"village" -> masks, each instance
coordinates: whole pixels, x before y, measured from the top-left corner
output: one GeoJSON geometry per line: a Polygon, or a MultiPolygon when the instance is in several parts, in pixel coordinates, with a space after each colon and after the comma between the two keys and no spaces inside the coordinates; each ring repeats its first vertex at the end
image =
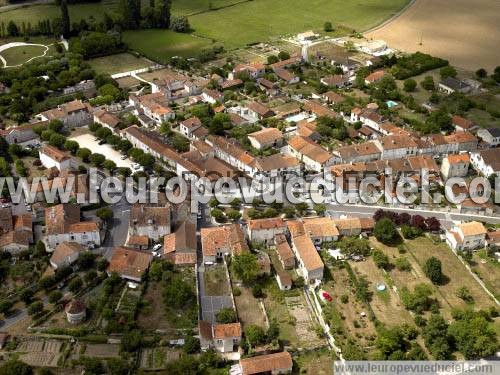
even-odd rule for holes
{"type": "MultiPolygon", "coordinates": [[[[497,88],[488,76],[459,73],[444,60],[420,53],[401,54],[380,41],[344,38],[326,40],[310,30],[273,45],[263,44],[220,54],[213,60],[200,65],[181,59],[115,75],[91,74],[63,89],[66,94],[82,93],[0,130],[2,177],[26,178],[31,187],[36,177],[46,178],[46,186],[37,184],[33,202],[14,203],[3,190],[0,211],[0,240],[3,289],[1,295],[0,355],[5,361],[15,358],[35,368],[48,368],[57,373],[103,373],[102,368],[186,373],[194,362],[232,375],[270,373],[329,373],[335,359],[473,359],[494,356],[498,348],[499,307],[500,223],[495,191],[491,199],[481,200],[500,174],[500,126],[497,113],[490,113],[486,124],[473,121],[469,109],[489,114],[479,99],[497,88]],[[247,203],[240,193],[227,204],[213,199],[192,211],[189,196],[183,203],[171,203],[162,195],[157,203],[129,203],[123,198],[116,204],[79,202],[89,196],[89,187],[107,177],[181,177],[187,181],[228,179],[254,181],[305,176],[306,180],[325,173],[340,178],[350,203],[339,203],[328,197],[324,203],[266,203],[260,198],[247,203]],[[455,195],[464,194],[460,203],[415,201],[410,206],[382,198],[370,206],[359,200],[362,178],[371,177],[382,183],[376,192],[395,197],[396,181],[386,189],[387,169],[396,177],[410,178],[423,191],[424,171],[429,183],[429,196],[444,195],[447,180],[462,177],[464,184],[451,186],[455,195]],[[75,179],[67,202],[45,202],[43,188],[63,188],[70,177],[75,179]],[[458,326],[472,330],[473,318],[484,323],[471,340],[461,339],[458,326]],[[89,168],[98,168],[99,181],[91,181],[89,168]],[[470,190],[477,176],[486,181],[476,190],[470,190]],[[440,342],[435,338],[446,334],[450,341],[440,342]],[[383,346],[383,339],[395,341],[383,346]]],[[[13,81],[1,81],[4,94],[17,90],[13,81]]],[[[84,62],[73,63],[73,68],[85,70],[84,62]]],[[[39,79],[50,82],[53,72],[39,79]]]]}

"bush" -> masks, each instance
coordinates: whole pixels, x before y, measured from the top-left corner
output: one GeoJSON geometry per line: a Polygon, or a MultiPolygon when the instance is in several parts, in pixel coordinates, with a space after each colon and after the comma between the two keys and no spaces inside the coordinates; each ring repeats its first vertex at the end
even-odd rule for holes
{"type": "Polygon", "coordinates": [[[40,314],[38,313],[42,312],[44,307],[43,302],[39,301],[34,301],[28,308],[28,314],[32,316],[33,315],[40,314]]]}
{"type": "Polygon", "coordinates": [[[192,354],[198,352],[200,349],[200,343],[198,339],[192,336],[187,336],[185,339],[185,344],[184,342],[183,350],[188,354],[192,354]]]}
{"type": "Polygon", "coordinates": [[[426,260],[426,261],[424,265],[423,270],[426,275],[434,284],[438,284],[442,282],[443,277],[441,261],[435,257],[431,257],[426,260]]]}
{"type": "Polygon", "coordinates": [[[263,297],[263,293],[262,288],[259,284],[257,284],[252,287],[252,293],[255,298],[261,298],[263,297]]]}
{"type": "Polygon", "coordinates": [[[385,244],[394,244],[399,238],[399,236],[395,226],[394,222],[388,218],[383,218],[376,223],[374,229],[374,235],[377,239],[379,241],[385,244]]]}
{"type": "Polygon", "coordinates": [[[417,82],[413,79],[406,79],[404,82],[404,90],[407,92],[413,92],[415,89],[417,85],[417,82]]]}
{"type": "Polygon", "coordinates": [[[405,239],[414,239],[422,235],[422,230],[418,228],[408,225],[403,225],[401,228],[401,230],[402,234],[405,239]]]}
{"type": "Polygon", "coordinates": [[[373,259],[375,263],[378,268],[387,269],[390,264],[387,255],[384,254],[381,250],[377,249],[374,249],[372,253],[373,259]]]}
{"type": "Polygon", "coordinates": [[[401,271],[407,271],[407,272],[411,271],[411,265],[407,258],[403,257],[400,257],[396,259],[395,264],[396,268],[401,271]]]}
{"type": "Polygon", "coordinates": [[[237,322],[238,318],[235,310],[231,308],[222,308],[216,315],[216,321],[219,323],[225,324],[229,323],[233,323],[237,322]]]}

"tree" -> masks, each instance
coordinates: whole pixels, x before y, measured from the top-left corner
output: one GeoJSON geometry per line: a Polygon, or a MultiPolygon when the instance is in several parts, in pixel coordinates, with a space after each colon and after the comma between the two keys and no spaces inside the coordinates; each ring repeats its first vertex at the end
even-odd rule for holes
{"type": "Polygon", "coordinates": [[[54,276],[46,276],[41,278],[40,278],[38,282],[38,286],[43,289],[47,290],[53,287],[56,283],[54,276]]]}
{"type": "Polygon", "coordinates": [[[199,351],[200,349],[200,343],[198,339],[192,336],[187,336],[185,339],[185,344],[184,342],[183,350],[188,354],[193,354],[199,351]]]}
{"type": "Polygon", "coordinates": [[[140,347],[142,342],[142,334],[137,330],[131,330],[133,331],[126,332],[122,337],[120,346],[122,351],[129,352],[129,353],[137,351],[140,347]]]}
{"type": "Polygon", "coordinates": [[[372,253],[373,259],[377,267],[384,269],[387,269],[390,264],[389,259],[386,254],[384,254],[381,250],[377,249],[374,249],[372,253]]]}
{"type": "Polygon", "coordinates": [[[61,23],[62,29],[62,33],[65,38],[69,38],[70,34],[70,20],[67,3],[67,0],[61,0],[60,5],[61,14],[61,18],[62,22],[61,23]]]}
{"type": "Polygon", "coordinates": [[[1,301],[0,302],[0,313],[4,314],[4,315],[8,313],[11,309],[13,306],[13,302],[9,299],[5,299],[1,301]]]}
{"type": "Polygon", "coordinates": [[[96,211],[96,216],[100,218],[101,220],[106,221],[107,221],[113,218],[114,214],[112,210],[111,209],[107,207],[102,207],[104,208],[101,208],[96,211]]]}
{"type": "Polygon", "coordinates": [[[433,356],[435,360],[444,360],[451,359],[452,350],[452,341],[448,333],[448,324],[443,317],[438,314],[432,314],[427,323],[423,329],[423,336],[425,344],[433,356]]]}
{"type": "Polygon", "coordinates": [[[260,326],[254,325],[249,325],[245,330],[245,336],[249,344],[252,346],[258,345],[264,341],[266,337],[266,335],[264,331],[260,326]]]}
{"type": "Polygon", "coordinates": [[[99,153],[95,153],[91,155],[90,154],[89,161],[96,167],[101,167],[105,160],[105,156],[99,153]]]}
{"type": "Polygon", "coordinates": [[[404,305],[406,309],[420,313],[430,310],[435,301],[431,298],[432,294],[432,290],[429,284],[422,283],[415,286],[413,292],[409,291],[407,287],[403,287],[401,291],[401,298],[404,305]]]}
{"type": "Polygon", "coordinates": [[[411,264],[406,257],[400,257],[395,260],[395,265],[397,269],[401,271],[406,271],[408,272],[412,270],[411,264]]]}
{"type": "Polygon", "coordinates": [[[22,301],[27,305],[31,303],[34,295],[34,290],[31,288],[28,287],[21,290],[19,296],[22,301]]]}
{"type": "Polygon", "coordinates": [[[73,140],[66,140],[64,144],[64,148],[69,151],[74,155],[75,155],[79,148],[79,143],[73,140]]]}
{"type": "Polygon", "coordinates": [[[296,209],[292,206],[286,206],[283,208],[283,212],[285,215],[285,217],[289,219],[294,217],[295,215],[296,209]]]}
{"type": "Polygon", "coordinates": [[[377,240],[385,244],[394,244],[399,237],[395,225],[393,221],[387,218],[383,218],[376,223],[374,229],[373,233],[377,240]]]}
{"type": "Polygon", "coordinates": [[[225,215],[223,211],[217,208],[213,208],[211,212],[211,216],[218,222],[223,222],[225,219],[225,215]]]}
{"type": "Polygon", "coordinates": [[[171,9],[171,0],[159,0],[161,1],[160,8],[159,27],[162,28],[168,29],[170,27],[171,13],[170,15],[171,9]]]}
{"type": "Polygon", "coordinates": [[[481,68],[477,70],[475,74],[476,74],[476,77],[481,79],[486,78],[488,74],[486,70],[483,68],[481,68]]]}
{"type": "Polygon", "coordinates": [[[63,296],[62,292],[58,290],[51,291],[48,297],[49,302],[53,304],[56,304],[63,296]]]}
{"type": "Polygon", "coordinates": [[[13,359],[15,360],[10,360],[4,363],[0,366],[0,375],[32,375],[33,373],[32,367],[25,363],[20,361],[21,360],[13,359]]]}
{"type": "Polygon", "coordinates": [[[237,322],[238,318],[235,310],[231,308],[222,308],[216,315],[216,320],[217,322],[222,324],[233,323],[237,322]]]}
{"type": "Polygon", "coordinates": [[[237,277],[243,281],[244,283],[248,284],[254,281],[259,273],[260,269],[257,260],[256,256],[251,253],[247,252],[240,255],[236,255],[233,259],[232,264],[233,269],[237,277]]]}
{"type": "Polygon", "coordinates": [[[349,257],[356,255],[359,256],[365,256],[369,255],[371,250],[369,242],[365,239],[359,239],[361,238],[347,236],[342,238],[337,244],[337,246],[341,251],[344,256],[349,257]]]}
{"type": "Polygon", "coordinates": [[[95,262],[96,255],[94,254],[90,251],[83,251],[82,253],[81,251],[76,262],[77,265],[80,270],[86,270],[91,268],[94,266],[95,262]]]}
{"type": "Polygon", "coordinates": [[[54,147],[61,148],[59,149],[63,148],[64,145],[66,141],[66,137],[61,134],[56,134],[58,133],[50,135],[49,144],[54,147]]]}
{"type": "Polygon", "coordinates": [[[413,92],[415,89],[417,85],[417,82],[413,79],[409,78],[404,81],[404,90],[407,92],[413,92]]]}
{"type": "Polygon", "coordinates": [[[32,315],[36,315],[43,311],[44,306],[42,301],[34,301],[28,308],[28,314],[32,316],[32,315]]]}
{"type": "Polygon", "coordinates": [[[305,202],[301,202],[295,205],[295,207],[297,212],[299,216],[301,216],[309,209],[309,205],[305,202]]]}
{"type": "Polygon", "coordinates": [[[238,210],[230,210],[227,214],[228,219],[232,221],[236,221],[240,219],[242,215],[241,214],[238,210]]]}
{"type": "Polygon", "coordinates": [[[470,292],[468,288],[464,286],[463,286],[457,290],[456,295],[464,301],[469,304],[473,303],[474,301],[473,297],[470,292]]]}
{"type": "Polygon", "coordinates": [[[328,21],[324,23],[324,30],[325,32],[329,32],[333,31],[333,27],[331,22],[328,21]]]}
{"type": "Polygon", "coordinates": [[[267,58],[267,63],[270,65],[274,64],[278,62],[279,62],[279,57],[275,55],[269,55],[267,58]]]}
{"type": "Polygon", "coordinates": [[[290,59],[290,54],[288,52],[284,51],[281,51],[278,53],[278,57],[281,61],[290,59]]]}
{"type": "Polygon", "coordinates": [[[313,210],[320,216],[324,216],[324,215],[326,211],[326,205],[324,204],[314,204],[313,206],[313,210]]]}
{"type": "Polygon", "coordinates": [[[426,76],[421,82],[420,84],[422,88],[428,91],[434,90],[435,89],[435,85],[434,80],[432,76],[426,76]]]}
{"type": "Polygon", "coordinates": [[[78,276],[71,280],[71,281],[68,286],[68,289],[73,293],[75,293],[79,291],[83,285],[83,283],[82,279],[78,276]]]}
{"type": "Polygon", "coordinates": [[[254,298],[262,298],[263,296],[263,292],[262,288],[260,284],[255,284],[252,288],[252,294],[254,298]]]}
{"type": "Polygon", "coordinates": [[[455,77],[457,76],[457,72],[456,69],[449,65],[440,69],[440,75],[442,79],[443,79],[451,77],[455,77]]]}
{"type": "Polygon", "coordinates": [[[174,31],[180,33],[186,33],[190,31],[190,25],[187,17],[183,16],[178,16],[176,17],[172,17],[171,22],[170,28],[174,31]]]}
{"type": "Polygon", "coordinates": [[[81,148],[76,152],[76,156],[82,160],[84,162],[89,162],[90,157],[92,154],[91,150],[90,150],[87,148],[81,148]]]}
{"type": "Polygon", "coordinates": [[[441,261],[435,257],[429,257],[424,264],[423,270],[426,275],[434,284],[438,284],[442,282],[443,278],[441,261]]]}
{"type": "Polygon", "coordinates": [[[103,163],[102,165],[104,169],[108,170],[109,172],[113,172],[116,168],[117,167],[115,162],[111,160],[106,159],[103,163]]]}
{"type": "Polygon", "coordinates": [[[19,30],[17,25],[11,20],[10,20],[7,26],[7,31],[8,35],[14,37],[19,36],[19,30]]]}

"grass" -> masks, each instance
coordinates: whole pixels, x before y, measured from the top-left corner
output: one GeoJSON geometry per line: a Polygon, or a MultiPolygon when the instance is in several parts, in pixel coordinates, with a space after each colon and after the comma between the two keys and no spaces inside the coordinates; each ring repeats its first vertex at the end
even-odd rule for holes
{"type": "Polygon", "coordinates": [[[288,34],[293,34],[310,29],[321,31],[325,21],[329,21],[336,25],[341,24],[357,30],[365,30],[380,23],[394,14],[407,4],[408,0],[362,0],[355,2],[347,2],[340,0],[311,0],[306,2],[301,0],[254,0],[216,11],[203,13],[189,18],[190,23],[196,34],[214,39],[226,43],[227,47],[239,47],[246,44],[269,40],[270,37],[288,34]]]}
{"type": "Polygon", "coordinates": [[[89,62],[92,68],[98,73],[110,74],[110,75],[148,67],[154,64],[145,59],[140,58],[128,53],[122,53],[93,59],[92,58],[89,62]]]}
{"type": "Polygon", "coordinates": [[[471,264],[471,268],[482,280],[485,284],[488,289],[494,294],[497,299],[500,299],[500,263],[493,259],[488,257],[485,250],[480,250],[473,255],[473,260],[471,264]]]}
{"type": "Polygon", "coordinates": [[[31,46],[23,46],[13,47],[6,50],[2,51],[1,55],[3,56],[6,61],[8,66],[14,66],[22,64],[35,57],[43,55],[46,49],[45,47],[39,46],[31,46]]]}
{"type": "Polygon", "coordinates": [[[123,33],[123,41],[132,49],[137,51],[152,60],[165,63],[168,58],[175,56],[190,57],[198,55],[201,50],[211,46],[212,41],[208,39],[202,38],[187,34],[176,33],[169,30],[155,30],[128,31],[123,33]]]}
{"type": "Polygon", "coordinates": [[[225,264],[217,264],[207,268],[204,274],[204,282],[206,295],[211,296],[225,296],[230,295],[230,289],[229,282],[226,275],[225,264]]]}

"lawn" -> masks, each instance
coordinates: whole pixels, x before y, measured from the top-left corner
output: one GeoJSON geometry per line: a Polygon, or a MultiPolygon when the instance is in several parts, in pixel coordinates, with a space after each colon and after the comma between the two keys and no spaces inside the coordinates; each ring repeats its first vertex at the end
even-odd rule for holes
{"type": "Polygon", "coordinates": [[[230,295],[230,288],[229,281],[226,274],[226,266],[223,264],[218,264],[207,267],[207,268],[204,274],[204,279],[205,291],[206,295],[211,296],[226,296],[230,295]]]}
{"type": "Polygon", "coordinates": [[[138,57],[128,53],[122,53],[118,54],[96,58],[89,60],[91,67],[98,73],[110,74],[110,75],[139,69],[148,67],[155,64],[145,59],[138,57]]]}
{"type": "Polygon", "coordinates": [[[360,0],[356,2],[347,2],[340,0],[254,0],[216,11],[202,13],[189,18],[191,26],[196,35],[207,37],[223,42],[230,48],[256,42],[269,40],[270,37],[296,33],[310,29],[321,31],[326,20],[338,25],[344,25],[357,30],[365,30],[382,22],[394,14],[407,4],[408,0],[360,0]]]}
{"type": "Polygon", "coordinates": [[[47,48],[40,46],[26,45],[28,46],[23,46],[13,47],[5,50],[0,53],[4,58],[6,60],[7,66],[14,66],[22,64],[35,57],[42,56],[45,52],[47,48]]]}
{"type": "Polygon", "coordinates": [[[500,299],[500,263],[492,258],[487,257],[485,250],[482,250],[475,253],[471,264],[471,268],[483,281],[488,289],[494,294],[497,299],[500,299]]]}
{"type": "Polygon", "coordinates": [[[155,29],[157,30],[128,31],[123,33],[123,40],[130,48],[139,52],[148,58],[161,63],[166,62],[168,58],[175,56],[190,57],[198,55],[201,50],[211,46],[212,41],[206,38],[202,38],[187,34],[177,33],[171,31],[155,29]]]}
{"type": "Polygon", "coordinates": [[[252,290],[243,286],[238,288],[241,290],[241,295],[237,296],[234,296],[236,306],[239,320],[244,328],[250,325],[257,325],[265,329],[267,328],[265,322],[265,318],[258,301],[252,294],[252,290]]]}

